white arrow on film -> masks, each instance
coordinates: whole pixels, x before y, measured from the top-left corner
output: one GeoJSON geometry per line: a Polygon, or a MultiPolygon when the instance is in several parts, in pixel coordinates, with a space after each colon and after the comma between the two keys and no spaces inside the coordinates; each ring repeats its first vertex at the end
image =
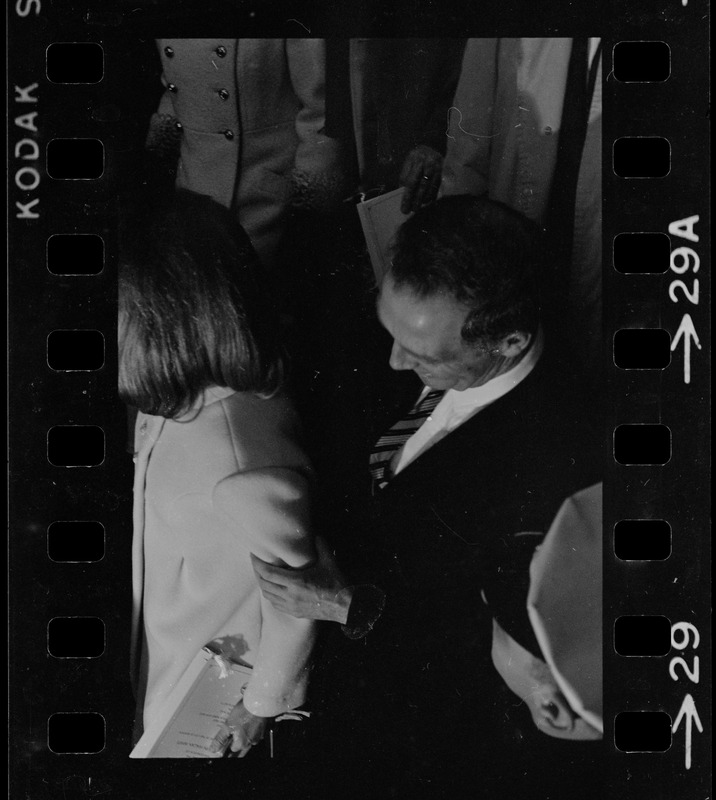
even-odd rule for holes
{"type": "Polygon", "coordinates": [[[682,335],[684,342],[684,382],[688,384],[690,381],[691,372],[690,367],[691,339],[693,339],[695,345],[701,350],[701,346],[693,322],[689,314],[687,312],[683,317],[670,345],[671,352],[675,350],[682,335]]]}
{"type": "Polygon", "coordinates": [[[686,694],[676,719],[672,727],[672,733],[676,733],[682,719],[685,719],[685,763],[686,769],[691,769],[692,729],[692,722],[695,723],[699,732],[703,733],[703,727],[697,712],[693,698],[690,694],[686,694]]]}

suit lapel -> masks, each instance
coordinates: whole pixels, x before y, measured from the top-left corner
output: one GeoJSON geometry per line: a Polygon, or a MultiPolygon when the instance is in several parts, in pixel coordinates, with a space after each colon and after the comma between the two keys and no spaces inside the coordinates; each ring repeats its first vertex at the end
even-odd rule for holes
{"type": "Polygon", "coordinates": [[[522,428],[527,418],[533,418],[535,409],[532,399],[545,379],[543,366],[541,361],[529,375],[512,390],[475,415],[421,454],[396,475],[381,492],[389,496],[393,493],[414,490],[415,485],[428,486],[436,484],[436,476],[456,474],[456,468],[463,464],[472,468],[475,464],[475,450],[483,450],[493,458],[499,450],[499,444],[507,436],[514,436],[515,422],[522,428]]]}

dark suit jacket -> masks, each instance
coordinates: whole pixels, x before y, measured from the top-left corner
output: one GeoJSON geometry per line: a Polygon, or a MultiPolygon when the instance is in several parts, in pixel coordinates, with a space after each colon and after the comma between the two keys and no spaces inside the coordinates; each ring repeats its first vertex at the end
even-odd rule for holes
{"type": "Polygon", "coordinates": [[[492,616],[526,648],[540,655],[525,609],[529,561],[565,497],[602,479],[601,432],[589,419],[600,417],[597,410],[572,397],[557,369],[544,358],[522,383],[419,456],[355,514],[346,540],[344,561],[359,579],[385,587],[388,597],[385,611],[368,638],[365,650],[372,665],[379,665],[376,680],[398,698],[427,693],[439,706],[447,698],[466,697],[478,691],[476,675],[489,661],[492,616]],[[540,536],[514,536],[523,532],[538,532],[540,536]],[[483,591],[490,605],[485,607],[483,591]]]}
{"type": "Polygon", "coordinates": [[[528,377],[513,390],[464,423],[402,470],[376,497],[359,499],[331,524],[339,559],[354,583],[372,583],[386,590],[386,607],[374,627],[362,641],[348,641],[335,625],[326,630],[316,657],[315,694],[323,711],[319,752],[331,752],[331,773],[343,794],[352,785],[358,797],[450,797],[479,781],[486,797],[524,797],[525,779],[535,788],[544,777],[546,789],[535,789],[534,797],[572,797],[582,791],[585,775],[599,775],[598,750],[569,746],[585,744],[553,740],[536,730],[529,714],[502,681],[490,658],[493,615],[519,642],[539,655],[525,610],[530,558],[566,496],[601,479],[602,459],[598,442],[605,437],[588,422],[600,417],[597,409],[572,397],[559,369],[543,358],[528,377]],[[556,778],[564,783],[556,794],[550,781],[556,778]],[[539,532],[538,536],[514,537],[520,532],[539,532]]]}
{"type": "Polygon", "coordinates": [[[394,38],[357,38],[350,41],[350,90],[353,107],[354,128],[361,182],[364,190],[383,186],[383,192],[396,188],[403,163],[408,153],[417,145],[426,144],[444,155],[447,142],[448,109],[451,104],[460,73],[461,60],[466,40],[447,38],[408,39],[394,38]]]}

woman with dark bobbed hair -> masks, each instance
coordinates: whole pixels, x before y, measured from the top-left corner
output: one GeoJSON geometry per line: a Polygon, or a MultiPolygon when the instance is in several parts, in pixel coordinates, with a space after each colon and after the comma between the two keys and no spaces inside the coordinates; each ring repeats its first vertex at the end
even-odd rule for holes
{"type": "Polygon", "coordinates": [[[120,267],[119,340],[119,384],[121,399],[140,410],[136,422],[133,567],[134,596],[132,665],[138,699],[138,732],[152,722],[168,694],[204,644],[217,640],[226,656],[254,668],[242,700],[217,732],[216,747],[230,743],[231,750],[243,756],[262,737],[268,720],[304,703],[315,623],[281,614],[262,598],[250,563],[250,553],[277,564],[299,569],[312,561],[315,552],[308,531],[308,488],[312,468],[297,441],[297,418],[282,389],[282,354],[257,259],[247,236],[218,204],[205,197],[181,191],[153,222],[132,226],[130,241],[120,267]]]}

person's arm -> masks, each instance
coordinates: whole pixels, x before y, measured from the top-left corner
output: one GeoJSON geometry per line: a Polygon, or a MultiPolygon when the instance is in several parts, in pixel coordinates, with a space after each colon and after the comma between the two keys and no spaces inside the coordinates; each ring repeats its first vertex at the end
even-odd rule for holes
{"type": "MultiPolygon", "coordinates": [[[[315,552],[309,532],[308,499],[308,481],[299,471],[287,468],[263,468],[235,474],[219,483],[214,491],[213,501],[215,509],[227,515],[232,529],[248,550],[259,554],[269,563],[299,569],[315,561],[315,552]]],[[[305,700],[310,656],[315,636],[315,623],[308,619],[298,619],[276,610],[269,601],[261,597],[261,637],[251,676],[243,698],[217,733],[215,744],[219,750],[231,739],[231,750],[243,756],[262,737],[268,719],[300,706],[305,700]]]]}
{"type": "Polygon", "coordinates": [[[314,563],[304,569],[289,569],[269,564],[252,554],[252,561],[263,596],[279,611],[297,618],[337,622],[349,638],[362,638],[374,625],[382,613],[385,603],[385,594],[380,588],[370,584],[352,584],[339,568],[335,556],[323,539],[316,537],[317,558],[314,563]]]}
{"type": "Polygon", "coordinates": [[[345,624],[347,619],[352,597],[352,588],[340,570],[332,552],[321,538],[317,536],[316,543],[317,558],[313,563],[301,569],[289,569],[270,564],[252,554],[251,559],[262,593],[275,609],[296,618],[329,621],[345,624]]]}
{"type": "Polygon", "coordinates": [[[461,70],[462,60],[466,40],[459,39],[415,40],[411,49],[411,57],[421,70],[419,80],[423,85],[422,101],[425,105],[426,117],[421,131],[416,132],[414,146],[408,153],[403,163],[400,176],[400,184],[405,187],[401,206],[401,210],[406,214],[417,210],[424,205],[432,203],[437,197],[441,182],[444,158],[447,144],[447,129],[450,112],[461,70]],[[425,66],[425,58],[432,67],[425,66]]]}
{"type": "Polygon", "coordinates": [[[269,720],[268,718],[255,716],[245,707],[242,700],[235,706],[222,724],[211,745],[211,750],[216,753],[222,752],[228,745],[230,751],[240,758],[245,757],[253,746],[257,744],[263,739],[269,720]]]}
{"type": "MultiPolygon", "coordinates": [[[[162,161],[174,163],[178,159],[181,139],[181,132],[174,108],[173,95],[168,89],[168,82],[163,73],[160,78],[163,89],[157,108],[151,116],[145,140],[145,148],[162,161]]],[[[161,44],[157,41],[157,46],[161,51],[161,44]]]]}
{"type": "Polygon", "coordinates": [[[295,128],[298,139],[292,176],[292,207],[300,209],[329,210],[340,200],[343,181],[342,177],[341,148],[339,140],[328,137],[325,133],[326,112],[325,107],[325,41],[321,39],[301,38],[286,40],[286,55],[291,84],[300,105],[296,115],[295,128]]]}

